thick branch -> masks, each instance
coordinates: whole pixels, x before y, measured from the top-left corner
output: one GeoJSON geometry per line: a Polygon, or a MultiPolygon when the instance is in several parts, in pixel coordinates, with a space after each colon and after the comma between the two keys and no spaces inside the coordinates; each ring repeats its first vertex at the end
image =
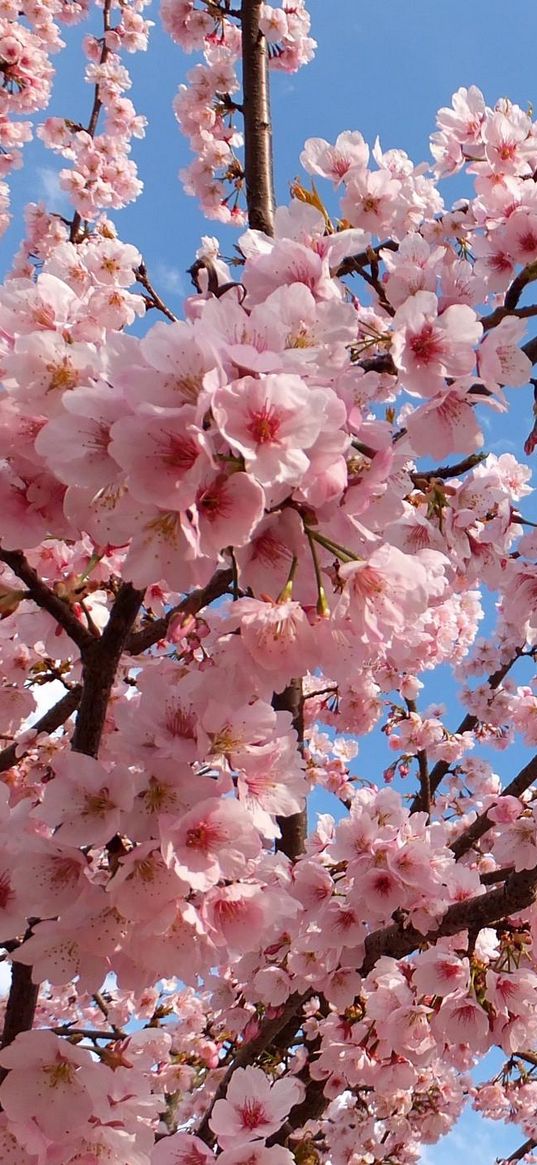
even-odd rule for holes
{"type": "Polygon", "coordinates": [[[225,1096],[229,1082],[236,1069],[253,1063],[266,1049],[270,1047],[281,1032],[295,1017],[297,1023],[304,1002],[308,996],[293,994],[288,1000],[277,1017],[264,1021],[257,1036],[244,1044],[239,1048],[217,1089],[209,1107],[196,1131],[196,1135],[210,1145],[214,1144],[215,1138],[209,1127],[209,1123],[215,1103],[225,1096]]]}
{"type": "Polygon", "coordinates": [[[125,644],[125,650],[132,655],[139,654],[165,639],[171,619],[177,615],[194,616],[202,609],[227,592],[233,580],[233,573],[231,569],[217,571],[206,586],[193,591],[184,599],[163,616],[140,630],[129,635],[125,644]]]}
{"type": "MultiPolygon", "coordinates": [[[[63,696],[61,700],[45,713],[31,728],[36,733],[50,734],[60,727],[75,712],[79,705],[82,692],[82,685],[77,684],[63,696]]],[[[20,751],[20,746],[16,741],[0,752],[0,773],[6,772],[26,755],[26,751],[20,751]]]]}
{"type": "Polygon", "coordinates": [[[486,457],[487,453],[473,453],[459,462],[451,466],[447,465],[431,469],[421,470],[417,470],[410,475],[414,484],[419,488],[422,481],[428,482],[435,479],[448,480],[469,471],[482,462],[486,457]]]}
{"type": "Polygon", "coordinates": [[[439,937],[450,936],[469,928],[478,931],[533,904],[537,895],[537,868],[514,873],[506,879],[505,884],[483,895],[455,903],[449,907],[437,929],[424,935],[411,926],[407,927],[395,924],[372,933],[366,938],[365,947],[366,954],[359,972],[365,976],[372,970],[379,958],[385,955],[398,959],[403,958],[425,942],[436,941],[439,937]]]}
{"type": "MultiPolygon", "coordinates": [[[[457,860],[471,849],[475,842],[489,830],[493,825],[486,811],[478,816],[474,822],[452,843],[451,848],[457,860]]],[[[535,756],[501,792],[501,796],[508,796],[518,797],[531,786],[537,778],[537,756],[535,756]]]]}
{"type": "MultiPolygon", "coordinates": [[[[17,963],[12,966],[12,979],[6,1008],[2,1041],[2,1047],[9,1045],[20,1032],[32,1029],[39,989],[39,985],[34,983],[31,976],[32,967],[17,963]]],[[[7,1069],[0,1069],[0,1083],[7,1073],[7,1069]]]]}
{"type": "MultiPolygon", "coordinates": [[[[111,690],[124,646],[138,612],[145,592],[136,590],[128,583],[124,583],[121,587],[111,612],[109,621],[100,639],[96,640],[91,637],[91,650],[86,650],[84,656],[83,687],[80,697],[80,705],[71,746],[73,750],[97,757],[111,690]]],[[[39,985],[32,982],[32,967],[17,964],[13,968],[2,1039],[4,1046],[12,1042],[18,1034],[32,1028],[38,999],[39,985]]]]}
{"type": "Polygon", "coordinates": [[[266,41],[259,28],[259,22],[262,0],[242,0],[241,10],[242,38],[243,106],[245,140],[244,149],[244,164],[249,227],[273,235],[274,202],[271,124],[268,77],[268,57],[266,41]]]}
{"type": "Polygon", "coordinates": [[[507,1158],[502,1160],[502,1165],[509,1165],[510,1162],[517,1162],[522,1160],[526,1155],[534,1150],[537,1146],[537,1140],[530,1138],[522,1144],[507,1158]]]}
{"type": "MultiPolygon", "coordinates": [[[[277,820],[282,836],[276,840],[276,849],[284,854],[291,860],[296,860],[304,850],[307,833],[307,811],[305,807],[303,810],[286,817],[278,816],[277,820]]],[[[292,680],[282,693],[274,693],[272,701],[273,708],[277,711],[289,711],[292,716],[292,723],[298,738],[298,747],[302,752],[304,740],[304,724],[302,680],[298,678],[292,680]]]]}
{"type": "Polygon", "coordinates": [[[321,1117],[328,1102],[324,1092],[326,1080],[309,1079],[305,1099],[298,1105],[294,1106],[286,1122],[278,1132],[269,1137],[266,1143],[268,1147],[277,1144],[284,1144],[292,1133],[311,1120],[317,1120],[321,1117]]]}
{"type": "Polygon", "coordinates": [[[124,583],[121,587],[111,612],[109,621],[100,639],[93,642],[92,651],[86,655],[83,676],[83,690],[72,745],[73,750],[97,757],[109,700],[117,669],[128,636],[139,611],[144,595],[143,591],[137,590],[128,583],[124,583]]]}
{"type": "Polygon", "coordinates": [[[42,581],[37,573],[30,565],[22,552],[17,550],[11,551],[0,549],[0,558],[17,576],[27,587],[28,595],[37,605],[49,613],[52,617],[66,632],[82,653],[88,647],[95,643],[94,637],[80,622],[68,604],[60,598],[42,581]]]}

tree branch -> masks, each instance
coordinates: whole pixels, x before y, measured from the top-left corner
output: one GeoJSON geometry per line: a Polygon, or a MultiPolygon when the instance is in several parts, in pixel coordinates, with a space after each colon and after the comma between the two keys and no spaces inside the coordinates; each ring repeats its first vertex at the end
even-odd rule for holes
{"type": "MultiPolygon", "coordinates": [[[[82,692],[82,684],[77,684],[69,691],[29,729],[39,734],[43,733],[50,734],[66,722],[69,717],[75,712],[79,705],[82,692]]],[[[0,752],[0,773],[6,772],[26,755],[26,751],[19,752],[20,746],[16,741],[0,752]]]]}
{"type": "Polygon", "coordinates": [[[110,696],[120,658],[144,597],[144,591],[135,589],[130,583],[123,583],[111,611],[109,620],[100,639],[92,641],[92,651],[86,653],[83,674],[83,690],[72,745],[73,750],[97,757],[110,696]]]}
{"type": "MultiPolygon", "coordinates": [[[[91,644],[84,652],[83,683],[77,720],[71,746],[72,750],[96,757],[98,752],[111,690],[125,642],[135,620],[145,593],[136,589],[129,583],[123,583],[111,611],[109,621],[101,637],[97,640],[90,636],[91,644]]],[[[7,1003],[2,1041],[4,1046],[12,1042],[18,1034],[32,1028],[38,999],[39,985],[32,982],[32,967],[17,963],[12,970],[12,980],[7,1003]]]]}
{"type": "MultiPolygon", "coordinates": [[[[20,1032],[32,1029],[40,984],[33,983],[31,975],[32,967],[17,963],[12,966],[12,979],[6,1007],[2,1040],[2,1047],[9,1045],[20,1032]]],[[[8,1069],[2,1068],[0,1072],[0,1083],[7,1074],[8,1069]]]]}
{"type": "Polygon", "coordinates": [[[40,608],[48,612],[52,617],[66,632],[82,653],[90,646],[94,644],[95,638],[83,625],[78,619],[66,601],[60,598],[42,581],[37,573],[31,566],[22,552],[18,550],[12,551],[0,549],[0,558],[17,576],[27,587],[28,595],[40,608]]]}
{"type": "Polygon", "coordinates": [[[439,925],[435,930],[424,935],[411,926],[405,927],[395,924],[369,934],[365,941],[365,958],[359,970],[364,977],[372,970],[379,958],[385,955],[398,959],[403,958],[425,942],[436,941],[439,937],[451,936],[469,928],[478,931],[533,904],[537,896],[537,866],[532,869],[512,873],[501,886],[485,894],[455,903],[448,908],[439,925]]]}
{"type": "MultiPolygon", "coordinates": [[[[430,774],[430,794],[432,798],[450,768],[450,761],[439,760],[434,766],[430,774]]],[[[513,665],[522,655],[521,647],[510,660],[499,668],[488,679],[488,684],[493,691],[498,688],[513,665]]],[[[477,717],[467,713],[456,730],[454,735],[461,735],[465,732],[472,731],[476,728],[479,722],[477,717]]],[[[410,813],[423,811],[421,790],[414,798],[410,807],[410,813]]]]}
{"type": "Polygon", "coordinates": [[[165,303],[150,282],[145,263],[142,262],[135,271],[136,282],[140,284],[148,294],[148,298],[145,299],[146,306],[146,310],[152,307],[159,310],[163,314],[172,322],[177,322],[177,317],[165,303]]]}
{"type": "Polygon", "coordinates": [[[273,235],[274,205],[272,143],[268,77],[268,57],[266,41],[259,28],[259,22],[262,0],[242,0],[241,10],[242,40],[243,106],[245,140],[244,145],[244,164],[249,227],[273,235]]]}
{"type": "MultiPolygon", "coordinates": [[[[276,840],[276,850],[283,853],[292,861],[296,860],[304,850],[307,834],[307,808],[286,817],[277,816],[277,822],[281,831],[281,837],[276,840]]],[[[287,711],[291,713],[293,727],[297,733],[299,749],[302,755],[304,740],[304,720],[302,679],[298,678],[292,680],[282,693],[273,693],[272,706],[275,711],[287,711]]]]}
{"type": "Polygon", "coordinates": [[[534,1138],[529,1138],[514,1151],[508,1158],[496,1160],[502,1165],[509,1165],[510,1162],[516,1162],[521,1160],[529,1153],[533,1151],[537,1146],[537,1142],[534,1138]]]}
{"type": "Polygon", "coordinates": [[[211,1103],[202,1120],[195,1134],[209,1145],[214,1145],[215,1137],[210,1129],[209,1122],[216,1102],[225,1096],[229,1082],[236,1069],[252,1063],[263,1052],[271,1046],[276,1038],[295,1017],[297,1024],[301,1009],[309,994],[303,995],[293,994],[283,1006],[280,1013],[275,1017],[264,1021],[257,1036],[243,1044],[238,1050],[226,1072],[219,1084],[211,1103]]]}
{"type": "Polygon", "coordinates": [[[427,483],[432,479],[450,480],[449,479],[460,475],[470,470],[482,462],[486,458],[487,454],[482,452],[472,454],[452,466],[440,466],[436,468],[425,470],[417,470],[410,475],[414,485],[419,489],[422,479],[427,483]]]}
{"type": "MultiPolygon", "coordinates": [[[[451,849],[457,860],[470,850],[477,840],[487,832],[494,824],[489,818],[486,811],[477,817],[473,823],[451,845],[451,849]]],[[[508,796],[518,797],[531,786],[537,778],[537,755],[531,760],[501,792],[500,796],[508,796]]]]}
{"type": "Polygon", "coordinates": [[[202,609],[227,592],[233,580],[233,573],[231,569],[227,569],[216,572],[206,586],[195,590],[162,617],[144,627],[139,631],[130,633],[125,644],[125,651],[132,655],[139,654],[153,646],[161,640],[165,639],[171,619],[177,615],[194,616],[202,609]]]}

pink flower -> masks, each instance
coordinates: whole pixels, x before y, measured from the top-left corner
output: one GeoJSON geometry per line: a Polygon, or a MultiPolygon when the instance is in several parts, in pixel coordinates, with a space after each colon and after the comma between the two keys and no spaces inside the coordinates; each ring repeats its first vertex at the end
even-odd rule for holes
{"type": "Polygon", "coordinates": [[[132,808],[134,793],[131,776],[125,765],[115,766],[108,770],[93,758],[76,752],[65,752],[54,760],[55,778],[47,784],[42,804],[37,807],[34,815],[56,828],[57,839],[63,844],[84,845],[103,845],[119,831],[121,812],[132,808]]]}
{"type": "Polygon", "coordinates": [[[321,432],[327,395],[324,389],[310,389],[299,377],[288,374],[271,374],[257,379],[249,377],[216,391],[213,403],[213,413],[220,432],[244,458],[247,470],[262,484],[266,486],[273,502],[280,500],[298,484],[310,464],[305,451],[313,445],[321,432]]]}
{"type": "Polygon", "coordinates": [[[193,503],[201,476],[206,473],[211,462],[211,455],[205,435],[196,425],[196,409],[189,405],[172,409],[148,404],[141,406],[135,415],[123,417],[116,421],[111,428],[110,456],[128,473],[129,489],[134,496],[145,502],[152,502],[166,510],[185,510],[193,503]]]}
{"type": "Polygon", "coordinates": [[[227,546],[240,547],[247,543],[263,516],[265,498],[263,489],[252,476],[240,472],[228,474],[220,472],[213,476],[206,475],[200,483],[196,495],[196,508],[199,522],[200,546],[203,553],[209,555],[217,553],[227,546]]]}
{"type": "Polygon", "coordinates": [[[236,801],[212,798],[198,804],[177,823],[174,819],[162,818],[161,829],[165,859],[178,875],[196,889],[205,890],[216,884],[221,877],[230,878],[240,877],[247,873],[250,863],[260,854],[261,846],[258,833],[253,827],[247,813],[236,801]]]}
{"type": "Polygon", "coordinates": [[[456,992],[445,999],[440,1010],[431,1020],[431,1027],[436,1038],[441,1040],[443,1038],[448,1045],[457,1044],[469,1045],[473,1053],[487,1051],[491,1043],[491,1034],[488,1014],[475,999],[463,992],[456,992]]]}
{"type": "Polygon", "coordinates": [[[464,385],[460,385],[438,394],[415,410],[405,416],[404,421],[413,450],[419,456],[431,456],[437,458],[442,458],[454,452],[469,453],[483,446],[483,435],[470,397],[466,395],[464,385]]]}
{"type": "Polygon", "coordinates": [[[96,1100],[105,1094],[107,1081],[99,1066],[93,1062],[88,1051],[67,1042],[49,1032],[36,1030],[18,1035],[13,1043],[0,1053],[1,1066],[11,1069],[0,1087],[0,1101],[8,1119],[25,1124],[32,1120],[51,1141],[60,1140],[79,1130],[93,1113],[96,1100]]]}
{"type": "Polygon", "coordinates": [[[531,359],[518,347],[526,331],[526,322],[510,317],[501,320],[499,324],[486,335],[479,348],[478,356],[479,374],[486,381],[498,386],[519,387],[527,383],[531,376],[532,366],[531,359]]]}
{"type": "Polygon", "coordinates": [[[301,164],[308,173],[317,174],[332,181],[337,187],[355,167],[366,168],[369,158],[369,149],[363,138],[362,134],[357,131],[346,131],[339,134],[333,147],[322,138],[310,138],[306,140],[303,151],[300,156],[301,164]]]}
{"type": "Polygon", "coordinates": [[[452,305],[439,316],[437,298],[432,292],[418,291],[397,310],[393,321],[394,331],[391,350],[394,361],[401,372],[401,382],[407,391],[416,395],[430,397],[445,389],[445,376],[460,377],[472,372],[475,362],[474,346],[479,342],[482,332],[482,326],[477,320],[476,313],[465,304],[452,305]]]}
{"type": "Polygon", "coordinates": [[[246,1145],[227,1149],[219,1155],[219,1162],[221,1158],[221,1165],[293,1165],[295,1159],[290,1150],[278,1145],[267,1147],[258,1142],[251,1142],[246,1145]]]}
{"type": "Polygon", "coordinates": [[[204,901],[203,916],[209,924],[209,934],[215,943],[239,954],[254,949],[267,935],[271,919],[270,894],[262,891],[261,885],[246,884],[223,887],[216,887],[207,894],[204,901]]]}
{"type": "Polygon", "coordinates": [[[236,1069],[229,1084],[225,1100],[217,1100],[209,1123],[223,1150],[260,1138],[264,1139],[278,1131],[291,1108],[303,1099],[305,1092],[304,1085],[295,1078],[286,1077],[271,1084],[265,1073],[259,1068],[250,1067],[236,1069]]]}
{"type": "Polygon", "coordinates": [[[467,991],[469,984],[469,967],[467,959],[461,959],[453,952],[448,949],[442,949],[437,946],[422,952],[416,957],[413,975],[413,983],[419,992],[433,995],[444,996],[458,990],[467,991]]]}
{"type": "Polygon", "coordinates": [[[151,1165],[210,1165],[214,1161],[214,1157],[210,1149],[197,1136],[180,1132],[170,1136],[166,1136],[155,1145],[151,1155],[151,1165]]]}
{"type": "Polygon", "coordinates": [[[273,676],[276,691],[280,691],[292,676],[301,674],[313,665],[313,637],[312,630],[302,607],[299,603],[289,600],[272,603],[248,598],[239,600],[228,608],[227,623],[239,625],[244,646],[256,664],[273,676]]]}
{"type": "MultiPolygon", "coordinates": [[[[412,557],[403,553],[394,546],[384,544],[373,551],[368,561],[344,564],[338,572],[345,583],[345,588],[334,612],[335,619],[349,621],[355,633],[368,642],[379,642],[389,640],[392,635],[404,633],[404,627],[427,608],[429,588],[434,585],[432,574],[417,556],[412,557]]],[[[430,551],[437,558],[438,566],[442,569],[442,556],[430,551]]],[[[439,580],[442,587],[446,584],[439,580]]]]}

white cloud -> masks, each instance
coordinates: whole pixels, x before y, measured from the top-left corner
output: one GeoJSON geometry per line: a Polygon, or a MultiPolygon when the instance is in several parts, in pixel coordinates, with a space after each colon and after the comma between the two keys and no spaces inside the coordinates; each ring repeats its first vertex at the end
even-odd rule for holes
{"type": "Polygon", "coordinates": [[[69,198],[60,186],[59,177],[59,172],[51,167],[38,167],[37,174],[39,186],[39,195],[46,203],[48,209],[55,212],[66,213],[70,213],[72,209],[69,198]]]}
{"type": "Polygon", "coordinates": [[[185,280],[182,273],[177,269],[163,261],[158,261],[152,264],[149,272],[149,276],[157,293],[166,293],[171,295],[184,296],[186,292],[185,280]]]}

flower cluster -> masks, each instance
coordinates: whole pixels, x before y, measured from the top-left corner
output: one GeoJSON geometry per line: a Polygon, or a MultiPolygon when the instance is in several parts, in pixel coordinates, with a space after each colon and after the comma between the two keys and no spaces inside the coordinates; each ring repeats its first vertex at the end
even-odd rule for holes
{"type": "MultiPolygon", "coordinates": [[[[530,746],[537,740],[537,693],[526,669],[537,651],[535,535],[525,516],[531,471],[510,452],[485,452],[484,407],[503,415],[531,376],[537,350],[525,330],[537,307],[519,302],[537,278],[532,199],[537,166],[536,125],[513,104],[488,109],[477,90],[460,90],[433,140],[434,172],[366,143],[358,131],[307,141],[302,158],[307,172],[330,181],[341,196],[341,218],[298,181],[290,205],[277,210],[273,234],[247,228],[238,241],[240,280],[234,281],[213,239],[203,240],[196,277],[199,287],[178,321],[149,287],[138,248],[122,242],[104,212],[131,199],[139,186],[127,150],[144,125],[124,95],[128,82],[118,51],[144,49],[149,25],[137,5],[105,6],[103,38],[85,40],[96,104],[88,128],[49,118],[42,137],[74,165],[61,178],[76,204],[71,225],[30,207],[27,240],[0,292],[0,659],[1,663],[0,944],[12,969],[0,1063],[0,1150],[18,1165],[212,1165],[348,1165],[357,1159],[410,1165],[453,1125],[470,1095],[480,1110],[519,1123],[534,1138],[535,1082],[520,1063],[537,1064],[537,823],[533,760],[504,784],[489,759],[519,735],[530,746]],[[466,713],[454,731],[438,704],[419,704],[428,672],[444,664],[456,669],[466,713]],[[435,178],[464,166],[475,181],[475,197],[446,212],[435,178]],[[476,1089],[468,1070],[494,1046],[509,1058],[501,1080],[476,1089]],[[308,838],[302,836],[308,794],[332,794],[308,838]],[[489,590],[497,596],[497,628],[486,639],[477,637],[489,590]],[[358,745],[377,725],[382,729],[375,772],[358,745]],[[127,331],[149,304],[165,316],[141,335],[127,331]],[[149,298],[131,291],[135,275],[149,298]]],[[[163,23],[184,48],[205,51],[176,107],[199,156],[187,178],[211,215],[239,218],[216,172],[240,187],[244,176],[233,151],[240,30],[231,3],[164,0],[163,23]]],[[[312,53],[307,14],[302,3],[260,9],[260,28],[276,68],[294,69],[312,53]]]]}
{"type": "MultiPolygon", "coordinates": [[[[204,63],[196,65],[187,75],[187,84],[181,84],[174,102],[174,111],[182,132],[187,138],[196,158],[180,175],[185,191],[199,199],[205,216],[223,222],[243,223],[247,220],[240,200],[244,184],[244,168],[237,150],[243,145],[243,135],[235,124],[236,114],[243,107],[235,100],[240,87],[237,70],[241,55],[240,15],[226,0],[216,3],[203,2],[201,7],[193,0],[162,0],[161,15],[164,27],[174,41],[186,52],[203,51],[204,63]]],[[[303,0],[277,8],[261,4],[259,27],[268,44],[270,67],[292,73],[312,59],[316,43],[309,37],[310,20],[303,0]]]]}

